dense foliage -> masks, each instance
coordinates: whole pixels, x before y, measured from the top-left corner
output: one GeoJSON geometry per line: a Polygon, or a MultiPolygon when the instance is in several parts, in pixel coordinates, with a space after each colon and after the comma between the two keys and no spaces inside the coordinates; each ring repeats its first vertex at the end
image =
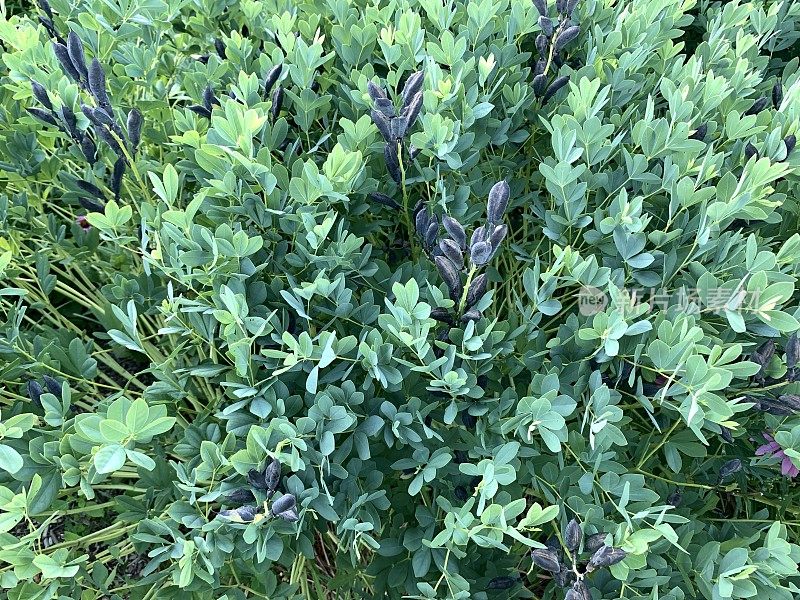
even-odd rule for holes
{"type": "Polygon", "coordinates": [[[800,595],[800,493],[793,481],[800,466],[800,296],[795,286],[800,268],[800,151],[793,149],[800,126],[800,1],[674,0],[406,0],[40,0],[38,6],[0,5],[0,595],[11,599],[496,598],[675,600],[749,598],[789,600],[800,595]]]}

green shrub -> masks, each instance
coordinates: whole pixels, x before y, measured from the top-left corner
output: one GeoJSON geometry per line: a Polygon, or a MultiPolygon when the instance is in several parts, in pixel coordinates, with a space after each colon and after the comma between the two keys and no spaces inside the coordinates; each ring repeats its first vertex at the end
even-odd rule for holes
{"type": "Polygon", "coordinates": [[[789,600],[800,595],[799,494],[793,480],[800,465],[800,307],[795,286],[800,265],[800,151],[793,149],[800,124],[800,3],[790,1],[568,0],[281,1],[39,0],[40,5],[0,20],[0,277],[0,586],[3,598],[24,599],[461,598],[789,600]]]}

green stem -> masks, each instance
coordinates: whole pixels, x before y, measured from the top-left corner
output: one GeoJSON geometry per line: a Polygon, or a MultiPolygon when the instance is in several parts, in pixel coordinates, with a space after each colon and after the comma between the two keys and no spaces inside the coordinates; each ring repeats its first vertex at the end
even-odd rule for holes
{"type": "Polygon", "coordinates": [[[467,280],[459,303],[458,310],[458,317],[460,318],[463,314],[464,309],[468,293],[474,276],[478,268],[474,265],[471,265],[470,270],[468,274],[467,280]]]}

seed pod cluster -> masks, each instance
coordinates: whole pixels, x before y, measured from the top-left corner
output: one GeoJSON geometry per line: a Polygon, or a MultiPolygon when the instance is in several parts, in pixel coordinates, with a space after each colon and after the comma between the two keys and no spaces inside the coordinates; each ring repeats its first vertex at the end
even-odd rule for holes
{"type": "Polygon", "coordinates": [[[576,519],[571,519],[565,528],[562,535],[563,547],[556,537],[549,538],[545,548],[534,549],[531,553],[532,562],[537,567],[552,574],[555,582],[562,588],[567,588],[565,599],[580,600],[591,600],[592,596],[586,582],[586,575],[597,570],[615,565],[625,559],[627,553],[622,549],[606,545],[605,541],[608,536],[604,533],[598,533],[585,537],[582,526],[576,519]],[[568,554],[570,564],[566,564],[566,554],[568,554]],[[589,555],[588,561],[580,558],[589,555]]]}
{"type": "Polygon", "coordinates": [[[277,458],[273,458],[263,469],[252,469],[248,472],[247,479],[250,488],[239,488],[221,498],[227,503],[237,504],[253,502],[255,498],[254,490],[264,493],[267,501],[263,504],[265,509],[264,514],[257,507],[248,505],[239,507],[235,509],[222,510],[217,514],[235,522],[246,523],[260,520],[266,517],[278,518],[286,521],[293,522],[299,520],[295,496],[290,493],[284,494],[272,502],[268,510],[266,509],[267,503],[277,491],[281,481],[281,463],[277,458]]]}
{"type": "Polygon", "coordinates": [[[800,414],[800,396],[792,394],[780,395],[777,399],[771,398],[748,398],[748,401],[753,402],[756,410],[777,416],[788,416],[800,414]]]}
{"type": "Polygon", "coordinates": [[[480,319],[482,315],[475,307],[486,291],[488,282],[487,273],[478,273],[496,253],[507,233],[507,225],[500,223],[509,204],[510,188],[504,180],[492,186],[487,204],[487,222],[476,228],[468,241],[465,227],[451,215],[443,215],[441,220],[420,203],[415,209],[414,216],[415,229],[425,251],[435,264],[448,289],[449,296],[456,304],[456,315],[449,314],[447,310],[441,308],[433,309],[432,318],[451,326],[458,318],[463,322],[480,319]],[[467,284],[463,279],[467,271],[472,275],[466,275],[467,284]],[[445,233],[440,235],[443,226],[445,233]]]}
{"type": "Polygon", "coordinates": [[[411,160],[416,153],[410,148],[403,152],[405,146],[404,141],[419,116],[422,107],[423,97],[424,72],[418,70],[407,78],[401,95],[402,99],[402,106],[398,114],[392,101],[387,95],[384,89],[370,81],[368,85],[368,92],[373,102],[373,108],[371,112],[371,118],[384,139],[384,160],[388,171],[393,180],[399,184],[403,183],[403,165],[407,164],[407,159],[411,160]]]}
{"type": "Polygon", "coordinates": [[[28,396],[36,408],[42,408],[41,397],[44,393],[50,393],[60,400],[62,399],[62,384],[54,378],[48,375],[43,375],[42,379],[44,387],[36,380],[29,380],[26,385],[26,391],[28,396]]]}
{"type": "Polygon", "coordinates": [[[533,89],[534,95],[541,100],[542,105],[546,104],[559,90],[566,86],[569,81],[569,75],[557,75],[558,69],[565,63],[564,50],[580,35],[580,27],[571,21],[579,0],[556,0],[557,18],[549,18],[546,0],[538,0],[534,3],[540,14],[538,21],[541,32],[535,39],[535,46],[539,57],[534,66],[533,89]]]}

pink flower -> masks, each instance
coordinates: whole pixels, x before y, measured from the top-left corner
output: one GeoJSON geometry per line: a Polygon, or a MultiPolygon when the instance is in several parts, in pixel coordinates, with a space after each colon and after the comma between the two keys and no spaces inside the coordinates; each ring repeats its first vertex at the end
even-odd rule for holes
{"type": "Polygon", "coordinates": [[[91,228],[91,226],[88,221],[88,219],[84,216],[79,216],[76,218],[76,222],[82,229],[87,230],[91,228]]]}
{"type": "Polygon", "coordinates": [[[793,463],[790,457],[785,454],[781,446],[774,439],[769,433],[761,433],[768,443],[759,447],[754,454],[760,456],[770,455],[781,459],[781,473],[785,476],[792,478],[796,477],[800,471],[793,463]]]}

